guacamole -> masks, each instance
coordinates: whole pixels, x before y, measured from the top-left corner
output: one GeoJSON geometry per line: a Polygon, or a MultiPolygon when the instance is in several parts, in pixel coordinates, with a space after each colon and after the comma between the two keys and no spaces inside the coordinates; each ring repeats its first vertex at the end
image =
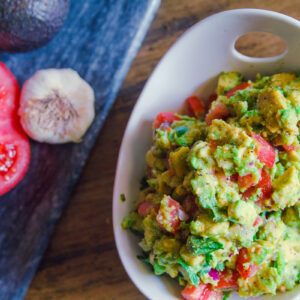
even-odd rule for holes
{"type": "Polygon", "coordinates": [[[283,73],[262,77],[258,74],[255,81],[244,81],[242,75],[236,72],[222,72],[219,76],[215,94],[210,97],[210,104],[207,108],[197,96],[187,98],[180,113],[163,112],[157,115],[153,124],[153,144],[146,154],[146,176],[142,178],[139,197],[135,202],[135,208],[122,222],[123,227],[140,236],[140,245],[142,252],[139,258],[151,267],[156,275],[166,274],[177,281],[183,287],[182,296],[187,299],[226,299],[233,290],[243,297],[254,297],[265,294],[277,294],[293,289],[300,281],[300,237],[299,233],[300,197],[300,76],[294,73],[283,73]]]}

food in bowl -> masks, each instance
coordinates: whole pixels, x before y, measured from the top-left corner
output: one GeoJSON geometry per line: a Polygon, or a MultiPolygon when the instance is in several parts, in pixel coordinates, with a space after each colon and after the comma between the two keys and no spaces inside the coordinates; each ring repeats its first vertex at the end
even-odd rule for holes
{"type": "Polygon", "coordinates": [[[299,207],[300,189],[300,138],[298,124],[300,117],[300,77],[294,73],[284,73],[261,77],[259,74],[255,81],[243,81],[242,75],[236,72],[223,72],[219,75],[216,94],[211,96],[207,114],[203,102],[196,96],[187,97],[181,113],[163,112],[157,115],[153,123],[153,143],[146,155],[147,168],[146,173],[141,182],[141,190],[133,211],[122,220],[122,228],[129,229],[141,237],[140,246],[144,253],[138,257],[149,265],[156,275],[166,274],[175,279],[183,286],[182,295],[184,299],[225,299],[233,290],[243,297],[253,297],[265,294],[274,294],[291,290],[299,283],[300,263],[299,207]]]}

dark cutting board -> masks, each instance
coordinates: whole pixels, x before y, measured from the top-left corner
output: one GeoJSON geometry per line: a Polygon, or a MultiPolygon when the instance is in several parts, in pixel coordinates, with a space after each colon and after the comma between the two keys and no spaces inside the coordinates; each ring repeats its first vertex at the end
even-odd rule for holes
{"type": "Polygon", "coordinates": [[[36,51],[25,54],[0,54],[0,58],[14,73],[21,84],[37,70],[47,68],[73,68],[94,87],[96,98],[96,118],[81,144],[52,145],[32,143],[32,157],[29,170],[20,184],[13,190],[0,198],[0,300],[17,300],[22,299],[43,255],[57,220],[60,216],[63,208],[66,203],[88,157],[90,151],[134,57],[141,43],[159,5],[160,0],[72,0],[71,9],[66,23],[62,30],[56,38],[46,46],[36,51]]]}

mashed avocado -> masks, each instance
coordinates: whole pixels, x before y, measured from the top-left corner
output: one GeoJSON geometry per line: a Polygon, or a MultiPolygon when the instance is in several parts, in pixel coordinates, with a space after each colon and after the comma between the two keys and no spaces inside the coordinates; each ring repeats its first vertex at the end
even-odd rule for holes
{"type": "Polygon", "coordinates": [[[151,266],[156,275],[167,274],[178,281],[184,288],[182,295],[185,299],[202,296],[217,299],[227,296],[229,291],[237,291],[241,297],[254,297],[265,294],[275,294],[293,289],[300,281],[300,220],[300,142],[299,126],[300,116],[300,77],[293,73],[284,73],[262,77],[258,75],[255,81],[244,81],[242,75],[236,72],[222,72],[219,77],[215,98],[205,112],[205,106],[197,96],[188,97],[180,114],[162,112],[156,118],[153,124],[153,143],[146,155],[146,174],[142,181],[140,194],[136,202],[136,208],[122,222],[123,229],[129,229],[141,237],[140,245],[143,252],[139,258],[151,266]]]}

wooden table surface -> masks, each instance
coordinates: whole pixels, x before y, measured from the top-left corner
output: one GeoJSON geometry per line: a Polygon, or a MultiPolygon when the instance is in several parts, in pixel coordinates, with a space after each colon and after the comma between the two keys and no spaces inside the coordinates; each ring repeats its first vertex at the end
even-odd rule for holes
{"type": "MultiPolygon", "coordinates": [[[[162,0],[162,4],[137,56],[125,80],[109,116],[104,125],[89,160],[57,227],[37,273],[27,293],[25,300],[126,300],[145,299],[129,279],[122,266],[115,247],[112,228],[112,193],[117,156],[123,133],[133,107],[147,79],[162,56],[179,36],[189,27],[198,21],[212,14],[225,10],[239,8],[257,8],[273,10],[289,15],[300,20],[300,0],[177,0],[162,0]]],[[[282,45],[270,37],[266,37],[259,40],[245,39],[240,43],[239,48],[250,55],[254,53],[258,56],[267,55],[282,50],[282,45]]]]}

